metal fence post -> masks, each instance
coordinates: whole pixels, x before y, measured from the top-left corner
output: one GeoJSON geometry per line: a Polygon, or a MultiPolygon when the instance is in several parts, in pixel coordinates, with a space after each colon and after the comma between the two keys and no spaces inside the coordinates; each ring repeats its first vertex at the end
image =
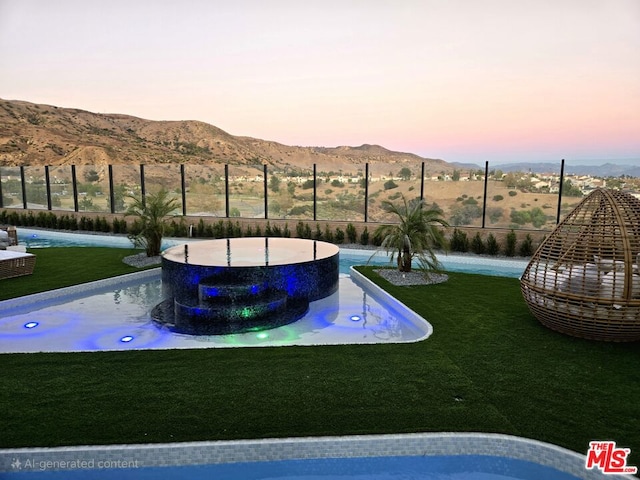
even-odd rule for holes
{"type": "Polygon", "coordinates": [[[369,162],[365,163],[365,181],[364,212],[364,222],[366,223],[368,220],[368,195],[369,175],[369,162]]]}
{"type": "Polygon", "coordinates": [[[187,215],[186,202],[186,192],[185,169],[185,165],[181,163],[180,167],[181,183],[181,189],[182,211],[182,215],[185,216],[187,215]]]}
{"type": "Polygon", "coordinates": [[[425,166],[425,162],[422,162],[421,165],[421,179],[420,198],[421,202],[425,201],[424,200],[424,186],[425,166]]]}
{"type": "Polygon", "coordinates": [[[317,171],[316,169],[316,165],[314,162],[313,167],[313,220],[316,221],[317,219],[317,211],[316,180],[316,175],[317,171]]]}
{"type": "Polygon", "coordinates": [[[74,207],[74,211],[77,212],[79,211],[78,197],[77,176],[76,171],[76,167],[75,165],[71,165],[72,185],[73,193],[74,207]]]}
{"type": "Polygon", "coordinates": [[[565,161],[563,158],[561,161],[560,182],[558,198],[557,214],[556,221],[557,225],[560,221],[561,211],[562,193],[564,182],[564,171],[565,161]]]}
{"type": "Polygon", "coordinates": [[[110,210],[111,214],[115,214],[115,197],[113,177],[113,167],[112,165],[108,165],[109,188],[110,210]]]}
{"type": "Polygon", "coordinates": [[[147,207],[146,206],[146,188],[145,181],[144,164],[140,164],[139,168],[140,172],[140,176],[141,196],[141,200],[143,208],[147,207]]]}
{"type": "Polygon", "coordinates": [[[49,167],[48,165],[44,167],[45,169],[45,176],[46,190],[47,204],[47,208],[50,212],[52,209],[51,191],[50,184],[50,176],[49,167]]]}
{"type": "Polygon", "coordinates": [[[229,165],[225,163],[224,173],[225,171],[225,214],[226,218],[229,218],[230,214],[229,203],[229,165]]]}
{"type": "Polygon", "coordinates": [[[483,201],[482,222],[482,228],[485,228],[486,211],[487,201],[487,190],[488,178],[489,166],[488,168],[489,163],[487,160],[485,163],[484,187],[483,201]]]}
{"type": "Polygon", "coordinates": [[[23,207],[25,210],[28,208],[27,203],[26,191],[25,174],[25,170],[24,166],[20,166],[21,184],[23,203],[23,207]]]}
{"type": "Polygon", "coordinates": [[[268,198],[267,177],[267,163],[263,164],[263,175],[264,197],[264,218],[268,220],[268,198]]]}

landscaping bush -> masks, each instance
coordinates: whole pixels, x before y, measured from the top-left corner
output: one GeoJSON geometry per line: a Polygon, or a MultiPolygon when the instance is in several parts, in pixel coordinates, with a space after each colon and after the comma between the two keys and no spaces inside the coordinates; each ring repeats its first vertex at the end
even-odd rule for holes
{"type": "Polygon", "coordinates": [[[346,228],[346,232],[347,238],[349,243],[356,243],[357,236],[357,232],[356,229],[353,224],[349,223],[346,228]]]}
{"type": "Polygon", "coordinates": [[[466,233],[459,230],[459,229],[455,228],[452,235],[450,242],[450,247],[452,251],[463,252],[467,252],[469,249],[469,244],[468,239],[466,233]]]}
{"type": "Polygon", "coordinates": [[[505,255],[509,257],[515,256],[517,243],[517,237],[513,229],[507,234],[506,239],[505,249],[504,251],[505,255]]]}
{"type": "Polygon", "coordinates": [[[500,246],[495,237],[492,233],[490,233],[487,238],[486,245],[486,253],[490,255],[494,256],[498,255],[500,250],[500,246]]]}
{"type": "Polygon", "coordinates": [[[366,226],[360,236],[360,244],[363,245],[368,245],[369,243],[369,237],[370,235],[366,226]]]}
{"type": "Polygon", "coordinates": [[[477,232],[475,236],[473,238],[471,242],[471,251],[477,254],[484,254],[486,249],[485,245],[479,232],[477,232]]]}
{"type": "Polygon", "coordinates": [[[532,237],[528,233],[525,238],[521,244],[519,250],[519,254],[522,256],[528,257],[533,255],[534,251],[533,242],[532,237]]]}

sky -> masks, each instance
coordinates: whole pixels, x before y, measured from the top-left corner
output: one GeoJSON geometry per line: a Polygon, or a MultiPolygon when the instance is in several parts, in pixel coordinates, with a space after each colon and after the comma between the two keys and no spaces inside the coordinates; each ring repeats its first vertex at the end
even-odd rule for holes
{"type": "Polygon", "coordinates": [[[451,162],[500,163],[567,161],[575,164],[640,163],[640,0],[108,0],[0,0],[0,98],[82,109],[100,113],[122,113],[153,120],[201,120],[235,135],[249,136],[299,146],[381,145],[387,148],[451,162]]]}

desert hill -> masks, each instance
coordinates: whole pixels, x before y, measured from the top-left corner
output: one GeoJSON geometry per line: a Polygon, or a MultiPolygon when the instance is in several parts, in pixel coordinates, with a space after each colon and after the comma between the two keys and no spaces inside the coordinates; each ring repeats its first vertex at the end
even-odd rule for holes
{"type": "Polygon", "coordinates": [[[415,165],[423,160],[428,173],[450,172],[455,167],[441,160],[423,158],[417,155],[391,151],[376,145],[325,147],[290,146],[271,141],[232,135],[212,125],[198,121],[153,121],[122,114],[99,114],[73,108],[65,108],[22,101],[0,99],[0,166],[31,165],[93,165],[97,166],[131,164],[215,164],[254,167],[266,164],[278,170],[297,170],[311,168],[314,163],[326,171],[339,169],[346,165],[362,166],[366,163],[407,164],[415,165]]]}

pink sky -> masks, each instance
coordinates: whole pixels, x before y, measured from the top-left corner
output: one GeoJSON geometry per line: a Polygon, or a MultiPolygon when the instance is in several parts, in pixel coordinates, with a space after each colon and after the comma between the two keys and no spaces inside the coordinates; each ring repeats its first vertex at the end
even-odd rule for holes
{"type": "Polygon", "coordinates": [[[246,135],[292,145],[325,146],[372,144],[456,162],[572,161],[575,165],[592,159],[640,163],[640,2],[636,0],[294,0],[174,1],[0,0],[0,97],[109,113],[124,113],[155,120],[202,120],[235,135],[246,135]]]}

